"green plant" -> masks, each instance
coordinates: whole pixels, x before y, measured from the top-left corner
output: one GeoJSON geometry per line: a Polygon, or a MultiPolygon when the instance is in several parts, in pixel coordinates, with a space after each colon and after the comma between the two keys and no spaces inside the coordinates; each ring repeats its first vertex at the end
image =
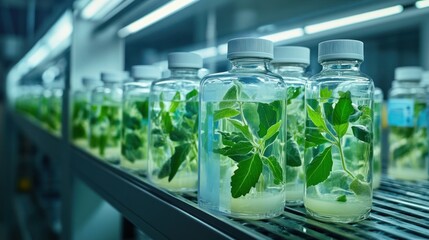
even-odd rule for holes
{"type": "Polygon", "coordinates": [[[73,100],[72,115],[72,121],[71,119],[72,130],[71,132],[73,140],[86,139],[88,134],[87,130],[87,126],[89,119],[89,108],[88,101],[84,100],[75,100],[74,102],[73,100]]]}
{"type": "Polygon", "coordinates": [[[237,85],[233,85],[227,92],[219,104],[219,110],[214,112],[214,121],[225,120],[234,127],[236,131],[227,132],[225,131],[217,131],[221,135],[223,148],[214,149],[214,153],[218,153],[231,159],[237,163],[237,168],[231,178],[231,194],[234,199],[249,193],[252,187],[255,187],[261,176],[264,166],[270,170],[276,185],[283,183],[283,169],[278,159],[272,154],[274,145],[276,141],[280,141],[279,137],[279,131],[283,125],[282,118],[284,106],[284,102],[279,100],[268,103],[255,103],[238,101],[238,96],[243,96],[246,94],[240,93],[240,89],[237,85]]]}
{"type": "Polygon", "coordinates": [[[183,100],[179,91],[176,92],[168,108],[163,98],[163,93],[160,94],[159,105],[159,112],[152,109],[151,116],[151,124],[153,124],[151,131],[151,142],[152,152],[158,156],[152,156],[152,158],[161,158],[163,164],[157,176],[160,179],[168,177],[168,182],[172,181],[181,166],[184,165],[190,167],[191,162],[196,163],[198,155],[197,141],[198,125],[198,91],[195,89],[186,94],[183,100]],[[165,152],[157,152],[162,148],[171,150],[171,156],[166,159],[164,157],[165,152]]]}
{"type": "Polygon", "coordinates": [[[107,147],[114,147],[119,146],[119,144],[121,133],[120,129],[121,125],[121,109],[119,106],[97,105],[92,105],[91,109],[91,113],[90,122],[91,132],[89,140],[89,144],[91,148],[98,148],[98,153],[101,157],[105,155],[105,151],[107,147]]]}
{"type": "MultiPolygon", "coordinates": [[[[325,147],[323,151],[316,155],[306,167],[306,179],[307,187],[314,186],[325,181],[329,176],[332,170],[333,163],[332,152],[334,147],[338,151],[341,164],[343,170],[352,180],[349,187],[356,195],[359,195],[370,192],[370,188],[363,178],[360,174],[356,176],[348,169],[343,147],[343,138],[347,133],[350,128],[355,138],[371,146],[372,142],[372,134],[366,126],[356,124],[357,120],[360,123],[371,123],[372,115],[371,109],[366,106],[359,106],[356,108],[352,103],[350,91],[343,92],[339,92],[340,97],[335,104],[329,101],[332,96],[332,91],[324,87],[321,91],[320,103],[317,99],[307,99],[307,113],[311,123],[307,123],[305,139],[305,148],[312,148],[324,145],[325,147]],[[321,106],[323,106],[323,114],[321,106]]],[[[347,197],[338,196],[337,201],[346,202],[347,197]]]]}
{"type": "Polygon", "coordinates": [[[147,97],[146,99],[135,101],[128,101],[124,104],[123,115],[122,145],[121,149],[121,153],[124,158],[133,163],[137,160],[143,159],[147,159],[147,149],[148,113],[149,101],[147,97]]]}
{"type": "Polygon", "coordinates": [[[298,173],[301,171],[301,168],[296,168],[302,166],[302,158],[304,149],[305,137],[304,139],[305,117],[305,105],[303,93],[304,93],[304,86],[289,86],[287,92],[287,136],[286,147],[287,161],[286,172],[287,170],[286,178],[286,182],[293,182],[299,176],[303,175],[298,173]]]}

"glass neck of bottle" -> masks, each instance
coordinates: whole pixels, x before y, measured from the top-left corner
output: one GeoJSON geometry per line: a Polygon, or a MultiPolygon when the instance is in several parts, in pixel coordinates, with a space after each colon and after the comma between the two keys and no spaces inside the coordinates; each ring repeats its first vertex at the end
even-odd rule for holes
{"type": "Polygon", "coordinates": [[[343,70],[356,71],[360,71],[360,66],[362,62],[359,60],[328,60],[330,61],[325,61],[321,63],[322,67],[322,71],[333,70],[343,70]]]}
{"type": "Polygon", "coordinates": [[[231,60],[232,66],[231,72],[242,72],[240,71],[246,72],[250,72],[248,71],[255,72],[263,72],[268,71],[269,67],[269,62],[270,64],[271,59],[263,58],[241,58],[237,59],[233,59],[231,60]]]}
{"type": "Polygon", "coordinates": [[[196,78],[198,77],[198,69],[194,68],[173,68],[169,69],[171,73],[170,76],[170,78],[179,77],[196,78]]]}
{"type": "Polygon", "coordinates": [[[297,63],[274,63],[273,65],[273,69],[274,69],[276,73],[281,75],[284,73],[292,73],[290,72],[301,74],[301,75],[305,73],[308,66],[307,64],[297,63]]]}
{"type": "Polygon", "coordinates": [[[123,84],[123,82],[103,82],[104,86],[107,87],[112,88],[117,87],[121,87],[123,84]]]}

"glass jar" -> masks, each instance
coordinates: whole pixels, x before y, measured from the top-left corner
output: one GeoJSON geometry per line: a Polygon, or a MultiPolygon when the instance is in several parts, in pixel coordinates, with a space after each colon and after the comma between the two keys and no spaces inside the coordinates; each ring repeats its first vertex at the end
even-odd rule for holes
{"type": "Polygon", "coordinates": [[[286,117],[287,121],[286,158],[286,181],[285,189],[286,205],[292,206],[303,204],[304,186],[304,182],[305,178],[303,164],[304,157],[305,125],[305,105],[304,96],[305,84],[308,79],[308,75],[306,70],[310,63],[310,51],[308,48],[295,46],[288,46],[284,47],[274,47],[274,58],[272,62],[272,66],[273,72],[279,74],[287,85],[287,108],[286,117]]]}
{"type": "Polygon", "coordinates": [[[285,189],[284,184],[285,176],[286,104],[286,88],[285,84],[280,76],[269,71],[269,64],[273,57],[273,43],[267,40],[254,38],[241,38],[228,41],[228,57],[233,67],[227,72],[208,75],[203,80],[201,84],[200,108],[199,157],[199,181],[198,200],[199,206],[205,209],[237,218],[252,219],[261,219],[275,217],[283,212],[285,203],[285,189]]]}
{"type": "Polygon", "coordinates": [[[103,85],[95,88],[91,94],[90,124],[89,145],[91,152],[97,156],[110,163],[116,164],[119,163],[121,153],[120,142],[121,144],[122,102],[123,92],[122,88],[124,82],[128,80],[129,76],[127,72],[116,72],[114,73],[101,73],[101,79],[103,85]]]}
{"type": "Polygon", "coordinates": [[[85,77],[82,80],[82,88],[81,88],[73,93],[71,101],[72,102],[71,127],[71,139],[73,143],[85,149],[89,148],[88,143],[89,131],[90,111],[90,107],[91,91],[96,87],[101,85],[101,82],[99,80],[85,77]]]}
{"type": "Polygon", "coordinates": [[[419,84],[422,73],[421,67],[401,67],[395,69],[395,86],[389,91],[388,110],[389,135],[388,139],[389,145],[389,158],[388,175],[394,179],[411,180],[423,180],[428,178],[428,145],[426,113],[426,91],[419,84]]]}
{"type": "Polygon", "coordinates": [[[124,90],[122,116],[123,121],[122,130],[121,159],[121,167],[135,172],[139,174],[144,174],[147,170],[148,151],[149,151],[148,145],[149,99],[150,88],[152,81],[157,80],[161,78],[161,71],[158,67],[146,65],[132,66],[132,76],[134,81],[124,84],[124,90]]]}
{"type": "Polygon", "coordinates": [[[149,121],[149,149],[148,176],[151,182],[158,186],[174,192],[187,192],[196,190],[198,175],[197,171],[198,151],[197,132],[198,134],[198,90],[200,80],[198,76],[198,70],[203,66],[202,59],[199,55],[192,53],[172,53],[168,55],[168,63],[171,73],[170,77],[153,82],[150,90],[149,121]]]}
{"type": "Polygon", "coordinates": [[[64,81],[54,81],[46,84],[42,93],[42,97],[40,102],[39,115],[40,120],[43,126],[49,131],[53,134],[59,136],[61,135],[61,131],[62,117],[61,119],[62,111],[62,102],[64,85],[64,81]]]}
{"type": "Polygon", "coordinates": [[[382,118],[383,98],[383,94],[381,88],[375,88],[374,95],[374,141],[373,139],[374,144],[373,171],[373,188],[375,189],[379,187],[381,182],[382,170],[381,144],[382,128],[382,118]]]}
{"type": "Polygon", "coordinates": [[[363,59],[363,43],[355,40],[332,40],[320,43],[318,59],[322,66],[321,72],[311,77],[306,86],[306,106],[307,110],[305,152],[306,174],[306,184],[304,200],[304,204],[308,214],[319,220],[331,222],[355,222],[367,218],[372,207],[372,196],[373,116],[373,81],[359,70],[363,59]]]}
{"type": "Polygon", "coordinates": [[[20,86],[19,89],[19,95],[16,97],[15,102],[15,106],[17,111],[24,114],[29,117],[33,120],[37,120],[38,119],[39,109],[39,103],[41,99],[41,96],[43,89],[41,86],[37,85],[32,85],[28,86],[20,86]]]}

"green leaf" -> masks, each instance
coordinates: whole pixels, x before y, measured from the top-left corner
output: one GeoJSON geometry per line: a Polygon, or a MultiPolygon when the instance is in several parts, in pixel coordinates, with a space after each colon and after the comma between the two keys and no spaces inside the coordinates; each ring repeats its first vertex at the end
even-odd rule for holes
{"type": "Polygon", "coordinates": [[[289,87],[287,90],[287,105],[291,104],[292,100],[296,98],[301,94],[302,90],[302,88],[300,87],[289,87]]]}
{"type": "Polygon", "coordinates": [[[347,200],[347,199],[346,195],[342,195],[336,198],[338,199],[335,199],[339,202],[346,202],[347,200]]]}
{"type": "Polygon", "coordinates": [[[191,118],[197,115],[198,114],[198,110],[199,104],[198,106],[198,101],[188,101],[187,103],[186,101],[185,110],[186,110],[185,117],[190,118],[191,118]]]}
{"type": "Polygon", "coordinates": [[[164,100],[163,92],[161,92],[161,94],[159,96],[159,104],[161,111],[164,111],[165,107],[164,100]]]}
{"type": "Polygon", "coordinates": [[[322,130],[326,131],[327,129],[326,124],[323,118],[319,107],[315,110],[311,107],[308,104],[307,107],[307,112],[308,116],[315,126],[322,130]]]}
{"type": "Polygon", "coordinates": [[[164,132],[166,133],[170,133],[172,131],[173,127],[172,121],[170,116],[168,112],[163,112],[161,113],[162,123],[162,127],[164,132]]]}
{"type": "Polygon", "coordinates": [[[186,130],[182,128],[178,129],[177,128],[173,128],[169,135],[170,139],[170,140],[178,142],[179,141],[185,141],[189,138],[191,137],[189,132],[186,130]]]}
{"type": "Polygon", "coordinates": [[[125,143],[128,149],[129,148],[137,149],[140,148],[142,146],[142,142],[138,136],[134,133],[129,133],[125,135],[125,143]]]}
{"type": "Polygon", "coordinates": [[[325,117],[328,121],[329,123],[333,124],[333,113],[334,109],[332,105],[332,103],[326,102],[324,104],[323,102],[323,107],[325,115],[325,117]]]}
{"type": "Polygon", "coordinates": [[[250,189],[256,185],[262,172],[263,166],[262,162],[258,154],[254,154],[253,157],[247,160],[240,161],[238,164],[238,169],[235,170],[233,175],[231,178],[231,194],[233,198],[239,198],[240,196],[244,196],[249,193],[250,189]]]}
{"type": "Polygon", "coordinates": [[[353,112],[349,118],[349,122],[356,122],[363,114],[363,112],[359,110],[353,105],[354,112],[353,112]]]}
{"type": "Polygon", "coordinates": [[[141,128],[141,122],[138,118],[130,116],[130,115],[124,112],[123,117],[123,121],[124,127],[129,129],[136,130],[141,128]]]}
{"type": "Polygon", "coordinates": [[[99,154],[102,156],[104,156],[105,152],[105,150],[107,143],[107,136],[103,134],[101,136],[100,134],[99,141],[99,154]]]}
{"type": "Polygon", "coordinates": [[[275,134],[279,132],[279,130],[281,127],[282,122],[280,119],[280,121],[273,125],[269,127],[267,131],[265,136],[263,138],[264,142],[265,141],[269,139],[275,135],[275,134]]]}
{"type": "Polygon", "coordinates": [[[153,145],[156,149],[157,148],[164,146],[166,144],[165,140],[164,135],[163,135],[161,130],[157,128],[156,128],[152,130],[152,137],[153,145]]]}
{"type": "Polygon", "coordinates": [[[243,103],[242,106],[243,111],[243,115],[249,126],[252,132],[256,133],[259,129],[259,116],[257,112],[257,108],[258,104],[256,103],[243,103]]]}
{"type": "Polygon", "coordinates": [[[170,105],[169,112],[171,113],[175,112],[178,107],[180,103],[180,98],[181,96],[179,91],[177,91],[175,95],[173,97],[170,105]]]}
{"type": "Polygon", "coordinates": [[[277,122],[282,119],[282,115],[284,108],[284,104],[283,104],[284,102],[279,100],[275,100],[277,101],[274,101],[269,104],[276,113],[276,117],[275,122],[277,122]]]}
{"type": "Polygon", "coordinates": [[[228,119],[228,121],[244,135],[248,140],[253,141],[253,136],[250,131],[248,126],[244,124],[237,120],[233,119],[228,119]]]}
{"type": "Polygon", "coordinates": [[[343,124],[348,123],[350,115],[354,113],[355,110],[354,110],[351,99],[351,95],[350,91],[348,91],[343,94],[341,94],[340,98],[336,104],[334,109],[333,116],[333,124],[334,126],[338,126],[343,124]]]}
{"type": "Polygon", "coordinates": [[[275,124],[276,123],[276,119],[277,113],[270,104],[263,103],[259,103],[258,106],[257,111],[259,115],[259,119],[260,121],[258,134],[260,138],[263,138],[267,133],[268,128],[275,124]]]}
{"type": "Polygon", "coordinates": [[[242,141],[246,141],[246,139],[242,133],[234,132],[230,132],[232,133],[227,132],[217,131],[221,134],[222,138],[222,141],[223,145],[227,146],[231,146],[235,144],[237,142],[242,141]]]}
{"type": "Polygon", "coordinates": [[[190,100],[190,99],[195,97],[198,96],[198,91],[197,89],[193,89],[193,90],[186,94],[186,97],[185,95],[186,100],[190,100]]]}
{"type": "Polygon", "coordinates": [[[371,196],[371,186],[367,183],[357,178],[356,178],[351,182],[350,187],[350,188],[356,195],[360,196],[364,195],[367,196],[371,196]]]}
{"type": "Polygon", "coordinates": [[[253,146],[250,142],[246,141],[241,141],[229,146],[219,149],[214,149],[213,152],[216,153],[226,156],[241,155],[245,155],[249,153],[253,148],[253,146]]]}
{"type": "Polygon", "coordinates": [[[313,129],[306,128],[305,143],[305,147],[307,148],[316,146],[330,142],[318,131],[313,129]]]}
{"type": "Polygon", "coordinates": [[[74,123],[72,127],[72,138],[75,139],[79,139],[86,138],[86,130],[84,125],[82,124],[84,123],[74,123]]]}
{"type": "Polygon", "coordinates": [[[174,153],[169,160],[170,162],[170,169],[168,181],[170,182],[173,179],[182,163],[185,161],[187,156],[190,151],[191,147],[191,145],[190,143],[186,143],[175,147],[175,149],[174,153]]]}
{"type": "Polygon", "coordinates": [[[301,159],[298,145],[293,139],[289,139],[286,143],[286,160],[287,166],[296,167],[301,166],[301,159]]]}
{"type": "Polygon", "coordinates": [[[352,126],[353,135],[360,140],[367,143],[371,143],[372,141],[372,136],[368,130],[365,126],[357,125],[356,126],[352,126]]]}
{"type": "Polygon", "coordinates": [[[240,114],[240,111],[237,110],[232,108],[225,108],[218,110],[214,112],[214,121],[217,121],[224,118],[229,118],[234,117],[240,114]]]}
{"type": "Polygon", "coordinates": [[[135,102],[135,105],[137,109],[143,118],[146,119],[148,118],[149,108],[149,104],[148,100],[144,101],[139,101],[135,102]]]}
{"type": "Polygon", "coordinates": [[[274,184],[279,184],[283,182],[283,170],[280,164],[277,159],[273,156],[267,157],[269,158],[263,157],[263,158],[269,167],[274,178],[274,184]]]}
{"type": "Polygon", "coordinates": [[[320,91],[320,97],[323,99],[327,99],[331,98],[332,94],[332,90],[329,90],[329,89],[325,87],[326,88],[322,88],[320,91]]]}
{"type": "Polygon", "coordinates": [[[332,156],[331,149],[332,151],[332,146],[326,148],[323,152],[314,157],[312,161],[307,165],[306,170],[306,179],[307,187],[314,186],[324,181],[328,178],[333,166],[332,156]]]}
{"type": "Polygon", "coordinates": [[[342,137],[346,134],[349,126],[348,122],[347,121],[346,123],[338,125],[334,125],[334,128],[338,136],[339,137],[341,138],[342,137]]]}
{"type": "Polygon", "coordinates": [[[236,85],[233,85],[226,93],[224,97],[223,98],[224,101],[222,101],[219,103],[219,107],[222,108],[231,107],[236,103],[238,90],[236,85]]]}

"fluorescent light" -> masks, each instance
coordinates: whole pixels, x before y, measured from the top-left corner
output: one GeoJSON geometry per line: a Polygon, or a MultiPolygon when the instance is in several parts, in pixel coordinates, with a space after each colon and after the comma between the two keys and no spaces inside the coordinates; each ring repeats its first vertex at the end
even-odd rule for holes
{"type": "Polygon", "coordinates": [[[217,48],[215,47],[209,47],[207,48],[201,49],[193,51],[191,52],[198,54],[203,58],[207,58],[214,57],[217,55],[217,48]]]}
{"type": "Polygon", "coordinates": [[[81,14],[82,18],[87,19],[99,20],[106,16],[106,15],[116,7],[123,1],[121,0],[93,0],[82,10],[81,14]]]}
{"type": "Polygon", "coordinates": [[[30,67],[34,67],[36,66],[44,60],[49,54],[49,48],[45,46],[40,47],[34,49],[36,50],[30,52],[30,56],[28,58],[27,62],[30,67]]]}
{"type": "Polygon", "coordinates": [[[429,0],[423,0],[421,1],[417,1],[415,4],[416,7],[420,9],[420,8],[424,8],[429,7],[429,0]]]}
{"type": "Polygon", "coordinates": [[[302,28],[297,28],[293,29],[276,33],[268,35],[262,36],[260,38],[269,40],[273,42],[277,42],[295,38],[300,37],[304,35],[304,32],[302,28]]]}
{"type": "Polygon", "coordinates": [[[401,13],[403,10],[403,5],[397,5],[390,7],[381,9],[360,14],[350,16],[316,24],[311,25],[304,27],[306,34],[311,34],[332,29],[349,25],[376,19],[397,14],[401,13]]]}
{"type": "Polygon", "coordinates": [[[123,28],[118,31],[118,35],[121,37],[125,37],[129,35],[137,32],[152,25],[157,22],[183,9],[198,1],[199,0],[173,0],[168,3],[155,10],[123,28]]]}
{"type": "Polygon", "coordinates": [[[66,12],[57,22],[48,33],[46,37],[47,37],[47,44],[51,47],[49,48],[54,49],[62,43],[66,41],[68,39],[70,39],[73,29],[71,12],[66,12]]]}

